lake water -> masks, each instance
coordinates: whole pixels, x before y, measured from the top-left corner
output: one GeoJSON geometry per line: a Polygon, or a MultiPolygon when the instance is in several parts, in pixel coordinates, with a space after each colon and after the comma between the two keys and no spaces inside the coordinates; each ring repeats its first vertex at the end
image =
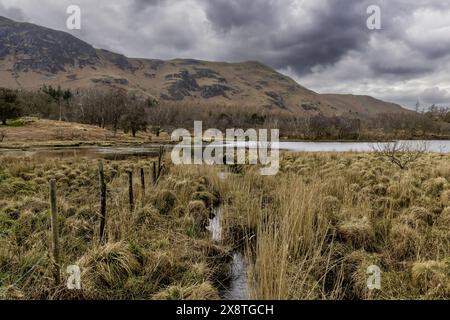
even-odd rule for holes
{"type": "MultiPolygon", "coordinates": [[[[144,157],[157,155],[159,150],[159,145],[149,145],[145,146],[100,147],[77,147],[55,148],[40,148],[21,150],[0,149],[0,156],[27,157],[32,157],[37,156],[63,158],[77,157],[86,157],[103,158],[113,160],[125,159],[132,156],[144,157]]],[[[268,146],[285,151],[302,152],[371,152],[378,143],[360,142],[279,142],[268,146]]],[[[427,149],[429,152],[444,153],[450,153],[450,140],[431,140],[429,141],[403,141],[413,148],[420,148],[424,142],[427,144],[427,149]]],[[[240,142],[221,144],[214,144],[217,146],[226,146],[233,145],[239,148],[257,148],[258,142],[240,142]]],[[[169,150],[173,146],[166,146],[169,150]]],[[[204,147],[208,144],[204,142],[204,147]]],[[[263,146],[268,144],[259,144],[263,146]]]]}
{"type": "Polygon", "coordinates": [[[157,146],[133,147],[134,146],[118,147],[71,147],[49,148],[34,148],[23,150],[19,150],[13,149],[9,150],[0,148],[0,156],[23,157],[38,157],[61,158],[86,157],[93,158],[100,158],[112,160],[119,160],[126,159],[133,156],[146,157],[154,157],[158,155],[159,149],[159,145],[157,146]]]}
{"type": "MultiPolygon", "coordinates": [[[[298,152],[372,152],[376,148],[387,143],[359,142],[279,142],[278,144],[274,143],[273,146],[275,149],[278,145],[279,150],[298,152]]],[[[425,143],[426,147],[426,150],[430,152],[443,153],[450,153],[450,140],[432,140],[428,141],[414,140],[402,140],[398,143],[406,144],[412,149],[421,149],[425,143]]],[[[237,147],[243,147],[256,148],[258,144],[254,142],[237,142],[237,147]]]]}

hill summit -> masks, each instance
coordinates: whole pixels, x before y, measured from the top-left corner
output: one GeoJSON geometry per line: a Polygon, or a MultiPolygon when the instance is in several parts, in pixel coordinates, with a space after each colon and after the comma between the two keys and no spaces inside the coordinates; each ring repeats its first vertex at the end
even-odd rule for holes
{"type": "Polygon", "coordinates": [[[272,109],[282,109],[298,114],[323,114],[329,116],[350,113],[365,116],[380,113],[396,113],[405,111],[401,106],[364,96],[342,95],[321,95],[301,86],[292,79],[261,63],[254,61],[238,63],[213,62],[190,59],[161,60],[129,58],[117,53],[95,48],[91,45],[65,32],[54,30],[28,23],[21,23],[0,16],[0,86],[10,88],[37,89],[44,85],[49,85],[81,90],[96,87],[119,87],[162,101],[171,101],[175,103],[189,103],[219,105],[254,106],[272,109]]]}

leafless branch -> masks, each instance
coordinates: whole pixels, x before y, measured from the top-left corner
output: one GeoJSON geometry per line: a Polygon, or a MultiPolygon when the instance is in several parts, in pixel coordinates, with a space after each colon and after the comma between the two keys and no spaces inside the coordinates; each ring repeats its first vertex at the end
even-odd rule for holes
{"type": "Polygon", "coordinates": [[[398,166],[402,170],[407,168],[413,163],[419,159],[423,154],[427,152],[428,148],[428,143],[425,141],[393,141],[395,142],[381,143],[373,144],[372,148],[374,152],[388,159],[392,163],[398,166]]]}

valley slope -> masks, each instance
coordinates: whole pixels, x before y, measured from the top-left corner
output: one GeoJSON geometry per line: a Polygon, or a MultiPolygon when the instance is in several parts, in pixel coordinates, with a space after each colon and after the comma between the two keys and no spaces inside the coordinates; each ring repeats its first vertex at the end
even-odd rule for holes
{"type": "Polygon", "coordinates": [[[176,103],[206,104],[219,106],[232,105],[247,107],[252,106],[289,111],[297,115],[306,114],[341,115],[349,113],[356,114],[362,117],[379,113],[391,113],[406,112],[401,106],[364,96],[338,95],[321,95],[301,86],[292,79],[261,63],[253,61],[238,63],[212,62],[189,59],[159,60],[129,58],[119,54],[96,48],[70,34],[27,23],[16,22],[0,16],[0,87],[35,90],[45,85],[59,86],[76,90],[83,90],[92,88],[119,87],[159,101],[170,101],[176,103]]]}

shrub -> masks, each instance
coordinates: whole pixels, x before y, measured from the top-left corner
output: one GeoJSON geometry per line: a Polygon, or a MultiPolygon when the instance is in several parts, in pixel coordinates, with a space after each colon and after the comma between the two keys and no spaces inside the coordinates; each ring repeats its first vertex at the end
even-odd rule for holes
{"type": "Polygon", "coordinates": [[[418,262],[414,263],[412,267],[411,272],[413,283],[419,289],[422,294],[426,294],[426,296],[436,298],[441,298],[450,297],[450,270],[449,265],[444,262],[430,261],[424,262],[418,262]]]}
{"type": "Polygon", "coordinates": [[[196,200],[198,201],[191,201],[188,206],[188,210],[190,217],[192,217],[194,224],[203,230],[208,224],[209,222],[209,213],[205,205],[202,201],[196,200]]]}
{"type": "Polygon", "coordinates": [[[391,197],[377,197],[374,201],[374,205],[372,206],[372,210],[376,217],[385,217],[389,211],[398,209],[398,206],[396,201],[391,197]]]}
{"type": "Polygon", "coordinates": [[[200,200],[204,202],[205,206],[209,209],[213,208],[214,206],[218,205],[218,200],[213,194],[209,192],[204,191],[202,192],[197,192],[192,195],[192,200],[200,200]]]}
{"type": "Polygon", "coordinates": [[[373,193],[379,196],[386,196],[387,191],[387,187],[385,185],[381,184],[376,184],[378,185],[373,186],[373,193]]]}
{"type": "Polygon", "coordinates": [[[219,296],[217,291],[210,282],[203,282],[205,283],[190,286],[186,287],[179,286],[171,286],[152,296],[152,299],[157,300],[218,300],[219,296]]]}
{"type": "Polygon", "coordinates": [[[430,179],[424,182],[424,190],[430,195],[438,197],[440,194],[444,189],[447,183],[446,179],[442,177],[438,177],[440,178],[430,179]]]}
{"type": "Polygon", "coordinates": [[[183,283],[190,284],[201,283],[206,282],[209,278],[211,273],[209,268],[207,264],[205,263],[196,263],[192,265],[191,265],[189,269],[187,270],[183,276],[183,283]]]}
{"type": "Polygon", "coordinates": [[[129,245],[122,242],[115,243],[109,243],[104,246],[94,248],[88,252],[79,260],[78,264],[82,270],[82,280],[83,286],[87,289],[100,288],[120,288],[129,277],[141,270],[141,266],[137,258],[134,254],[129,245]]]}
{"type": "Polygon", "coordinates": [[[439,216],[437,220],[437,224],[440,226],[448,228],[450,228],[450,207],[446,207],[439,216]]]}
{"type": "Polygon", "coordinates": [[[441,200],[443,205],[446,206],[450,206],[450,190],[447,190],[443,192],[441,196],[441,200]]]}
{"type": "Polygon", "coordinates": [[[367,285],[367,277],[368,279],[367,270],[368,267],[374,265],[381,267],[381,261],[379,256],[375,254],[370,254],[362,250],[358,250],[360,251],[355,251],[346,257],[344,263],[346,266],[350,282],[351,282],[350,286],[352,291],[352,296],[358,299],[367,299],[369,292],[367,285]]]}
{"type": "Polygon", "coordinates": [[[153,199],[153,203],[155,207],[160,213],[164,215],[169,213],[175,206],[177,202],[177,198],[175,194],[171,191],[167,190],[162,190],[157,193],[153,199]]]}
{"type": "Polygon", "coordinates": [[[363,218],[353,218],[350,220],[342,222],[338,227],[338,235],[342,241],[351,245],[352,247],[357,249],[362,248],[370,249],[374,247],[375,237],[374,232],[369,220],[366,216],[363,218]]]}
{"type": "Polygon", "coordinates": [[[401,261],[402,260],[413,258],[416,256],[420,242],[420,237],[417,230],[412,228],[406,224],[398,223],[394,223],[391,230],[390,235],[390,242],[389,246],[390,250],[388,251],[391,255],[394,258],[401,261]]]}
{"type": "Polygon", "coordinates": [[[332,196],[326,196],[323,200],[323,209],[325,214],[329,219],[332,224],[336,224],[338,219],[338,215],[341,209],[342,205],[340,201],[336,197],[332,196]]]}
{"type": "Polygon", "coordinates": [[[136,215],[136,223],[141,224],[141,223],[146,224],[150,224],[160,220],[159,217],[159,213],[157,209],[150,205],[148,205],[144,207],[137,210],[136,215]]]}
{"type": "Polygon", "coordinates": [[[183,263],[177,260],[177,255],[176,257],[173,251],[161,250],[152,251],[147,253],[145,257],[145,267],[144,272],[153,282],[165,284],[169,284],[175,281],[177,281],[185,270],[186,269],[183,263]]]}
{"type": "Polygon", "coordinates": [[[433,225],[434,216],[430,211],[425,208],[421,207],[411,207],[411,208],[407,210],[406,214],[410,216],[413,220],[416,220],[424,222],[429,225],[433,225]]]}

